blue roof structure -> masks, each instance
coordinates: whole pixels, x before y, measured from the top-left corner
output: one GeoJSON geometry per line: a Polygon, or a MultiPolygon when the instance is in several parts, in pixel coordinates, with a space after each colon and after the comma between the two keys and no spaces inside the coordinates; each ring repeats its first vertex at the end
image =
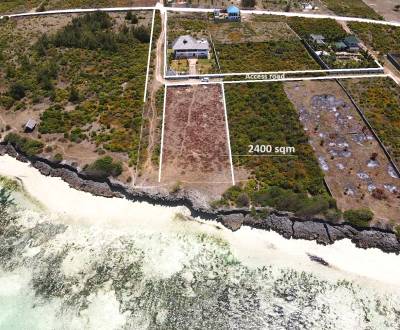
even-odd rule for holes
{"type": "Polygon", "coordinates": [[[239,8],[233,5],[231,5],[227,8],[227,12],[228,14],[239,15],[240,11],[239,8]]]}

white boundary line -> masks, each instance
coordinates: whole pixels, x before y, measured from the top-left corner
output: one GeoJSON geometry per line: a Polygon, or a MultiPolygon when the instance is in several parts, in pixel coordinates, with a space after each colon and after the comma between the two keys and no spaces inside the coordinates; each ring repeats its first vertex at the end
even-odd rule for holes
{"type": "Polygon", "coordinates": [[[348,72],[350,73],[355,72],[361,72],[368,71],[381,70],[384,68],[377,62],[380,67],[370,68],[346,69],[330,69],[312,70],[278,71],[256,72],[231,73],[216,73],[208,74],[186,75],[173,75],[165,76],[166,79],[177,79],[205,77],[213,77],[236,76],[260,75],[268,75],[291,74],[315,73],[325,73],[348,72]]]}
{"type": "Polygon", "coordinates": [[[149,47],[148,58],[147,67],[145,84],[144,97],[143,102],[146,102],[147,92],[148,84],[149,72],[151,57],[152,48],[153,34],[154,28],[155,14],[155,10],[153,10],[152,21],[150,36],[150,42],[149,47]]]}
{"type": "Polygon", "coordinates": [[[162,167],[163,151],[164,138],[165,120],[166,105],[167,89],[167,85],[164,85],[164,91],[163,110],[162,122],[161,141],[160,155],[159,166],[159,170],[158,181],[160,184],[161,180],[162,167]]]}
{"type": "Polygon", "coordinates": [[[164,67],[163,71],[164,75],[164,79],[166,78],[167,74],[167,46],[168,42],[167,37],[167,26],[168,14],[166,10],[164,13],[164,67]]]}
{"type": "MultiPolygon", "coordinates": [[[[346,79],[365,78],[386,77],[390,76],[389,74],[385,74],[351,75],[341,75],[329,76],[307,77],[298,77],[278,79],[271,79],[249,80],[240,80],[224,81],[223,84],[247,83],[262,82],[273,82],[296,81],[319,80],[325,80],[346,79]]],[[[189,82],[175,83],[167,82],[165,86],[179,86],[200,85],[215,84],[215,81],[205,82],[197,81],[199,82],[189,82]]]]}
{"type": "Polygon", "coordinates": [[[226,127],[227,141],[229,153],[229,158],[231,169],[232,180],[232,184],[235,185],[235,180],[233,164],[232,160],[232,156],[230,138],[229,125],[228,120],[226,102],[224,88],[224,83],[220,83],[220,84],[222,91],[223,100],[224,114],[226,123],[226,127]]]}
{"type": "MultiPolygon", "coordinates": [[[[12,18],[28,16],[37,16],[59,14],[66,14],[83,13],[99,11],[110,12],[116,12],[150,10],[158,10],[162,9],[166,11],[177,12],[213,12],[215,8],[210,9],[194,8],[189,8],[167,7],[156,5],[157,6],[145,7],[114,7],[92,8],[81,8],[57,10],[53,10],[41,12],[28,12],[16,14],[0,14],[0,18],[4,16],[12,18]]],[[[240,10],[244,14],[267,15],[275,16],[298,17],[321,19],[332,19],[342,21],[357,22],[366,23],[395,26],[400,27],[400,22],[393,21],[377,20],[362,18],[331,15],[315,14],[292,12],[281,12],[261,10],[240,10]]]]}

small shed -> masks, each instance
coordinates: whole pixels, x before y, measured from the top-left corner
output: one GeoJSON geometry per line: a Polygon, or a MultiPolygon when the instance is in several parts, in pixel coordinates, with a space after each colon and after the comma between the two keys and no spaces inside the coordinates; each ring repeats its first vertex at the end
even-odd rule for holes
{"type": "Polygon", "coordinates": [[[37,124],[35,120],[31,119],[29,119],[27,123],[26,123],[24,128],[25,132],[32,132],[35,128],[37,124]]]}

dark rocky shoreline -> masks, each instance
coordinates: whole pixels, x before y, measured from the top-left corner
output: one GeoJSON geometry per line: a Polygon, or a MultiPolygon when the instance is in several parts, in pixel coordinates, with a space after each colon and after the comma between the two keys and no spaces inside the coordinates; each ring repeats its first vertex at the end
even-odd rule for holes
{"type": "Polygon", "coordinates": [[[97,196],[126,198],[133,201],[146,202],[154,205],[173,206],[184,206],[189,209],[193,217],[199,217],[209,220],[216,220],[233,231],[237,230],[243,225],[258,229],[275,231],[288,239],[292,238],[297,239],[314,240],[318,243],[324,245],[331,244],[338,240],[348,238],[359,248],[377,248],[385,252],[400,254],[400,243],[396,235],[390,230],[379,228],[356,228],[348,224],[333,224],[320,219],[301,219],[288,212],[283,212],[270,209],[259,209],[254,213],[247,209],[212,209],[192,192],[182,190],[175,193],[171,193],[167,191],[152,190],[146,191],[132,188],[117,181],[108,179],[101,181],[86,176],[67,164],[58,164],[46,159],[34,156],[28,157],[17,151],[13,146],[0,143],[0,155],[7,154],[23,162],[29,162],[44,175],[61,178],[73,188],[90,193],[97,196]]]}

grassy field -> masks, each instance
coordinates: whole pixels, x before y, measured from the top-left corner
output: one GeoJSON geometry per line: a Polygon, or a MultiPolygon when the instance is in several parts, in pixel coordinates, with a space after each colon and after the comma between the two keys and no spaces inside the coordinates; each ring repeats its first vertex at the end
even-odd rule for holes
{"type": "Polygon", "coordinates": [[[247,183],[239,187],[233,187],[223,195],[226,201],[244,204],[243,202],[247,197],[252,205],[268,205],[309,215],[324,211],[330,208],[329,202],[323,182],[323,175],[299,120],[297,112],[286,96],[282,83],[251,83],[225,86],[233,159],[235,167],[241,167],[248,171],[250,179],[247,183]],[[263,157],[256,154],[244,157],[239,155],[249,155],[249,145],[258,145],[287,146],[295,147],[296,151],[293,157],[263,157]]]}
{"type": "Polygon", "coordinates": [[[382,17],[378,14],[370,7],[361,0],[322,0],[326,7],[332,11],[337,15],[342,16],[350,16],[367,18],[374,19],[382,19],[382,17]]]}
{"type": "Polygon", "coordinates": [[[390,52],[400,53],[400,27],[385,26],[381,25],[353,22],[348,25],[364,42],[382,55],[384,55],[390,52]]]}
{"type": "MultiPolygon", "coordinates": [[[[134,24],[124,20],[124,14],[112,16],[101,13],[95,13],[70,20],[66,18],[63,26],[51,33],[31,30],[27,24],[40,27],[48,25],[52,17],[6,22],[0,28],[0,75],[4,78],[0,98],[0,110],[19,131],[22,120],[28,115],[38,119],[39,125],[37,138],[46,142],[54,142],[59,139],[71,144],[88,143],[95,146],[100,155],[106,152],[123,154],[133,165],[136,161],[140,127],[149,40],[148,17],[134,24]]],[[[61,24],[57,19],[55,24],[61,24]]]]}
{"type": "Polygon", "coordinates": [[[365,114],[369,121],[388,150],[396,161],[398,166],[400,166],[400,88],[389,78],[371,78],[373,79],[344,80],[343,82],[365,114]]]}

